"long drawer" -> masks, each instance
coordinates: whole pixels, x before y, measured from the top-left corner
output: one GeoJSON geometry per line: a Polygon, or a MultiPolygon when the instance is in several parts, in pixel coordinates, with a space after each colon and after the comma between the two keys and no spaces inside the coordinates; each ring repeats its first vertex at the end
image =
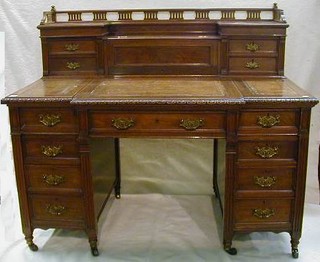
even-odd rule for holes
{"type": "Polygon", "coordinates": [[[89,125],[90,133],[94,135],[105,134],[145,134],[147,133],[155,136],[162,135],[162,132],[170,133],[174,135],[191,136],[199,134],[205,135],[206,134],[211,136],[214,134],[218,136],[224,136],[226,123],[225,114],[221,113],[154,113],[107,113],[103,111],[92,111],[89,115],[89,125]]]}

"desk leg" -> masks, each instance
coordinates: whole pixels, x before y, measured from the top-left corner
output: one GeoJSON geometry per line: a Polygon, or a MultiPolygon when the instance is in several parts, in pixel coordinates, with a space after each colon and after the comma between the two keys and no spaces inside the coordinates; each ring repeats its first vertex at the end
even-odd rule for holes
{"type": "Polygon", "coordinates": [[[121,190],[121,183],[120,158],[120,147],[119,138],[115,138],[114,145],[115,143],[115,162],[116,168],[115,166],[116,175],[115,188],[114,186],[115,191],[115,195],[116,199],[120,199],[121,197],[120,188],[121,190]]]}
{"type": "Polygon", "coordinates": [[[214,146],[213,153],[213,158],[214,156],[213,163],[213,187],[214,193],[216,197],[216,198],[220,198],[219,194],[218,185],[217,177],[218,175],[218,148],[217,139],[213,139],[214,146]]]}

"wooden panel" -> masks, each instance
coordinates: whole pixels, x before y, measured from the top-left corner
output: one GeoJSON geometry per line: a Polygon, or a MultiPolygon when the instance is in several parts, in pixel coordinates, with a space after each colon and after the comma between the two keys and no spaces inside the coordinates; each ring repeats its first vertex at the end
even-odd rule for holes
{"type": "Polygon", "coordinates": [[[109,134],[107,133],[122,134],[148,133],[154,136],[162,136],[164,131],[169,135],[174,135],[174,134],[190,136],[200,134],[204,135],[207,134],[213,135],[214,133],[219,134],[219,136],[223,135],[225,131],[225,115],[222,113],[217,113],[213,114],[209,113],[185,113],[181,114],[173,113],[113,113],[107,114],[103,111],[92,111],[89,116],[90,134],[94,135],[109,134]],[[126,129],[116,128],[113,123],[118,119],[125,121],[131,121],[132,125],[126,129]],[[188,121],[197,126],[196,121],[201,121],[200,125],[194,130],[188,130],[181,126],[183,120],[186,125],[188,121]]]}
{"type": "Polygon", "coordinates": [[[293,180],[295,169],[281,168],[273,168],[264,167],[260,168],[256,168],[252,169],[248,168],[239,168],[238,170],[237,177],[236,190],[262,190],[266,191],[275,190],[293,190],[293,180]]]}
{"type": "Polygon", "coordinates": [[[261,224],[273,222],[290,222],[292,199],[267,199],[263,200],[257,199],[255,200],[236,200],[234,204],[235,206],[235,223],[254,223],[261,224]],[[275,213],[267,217],[261,217],[263,218],[257,216],[258,210],[266,211],[268,208],[271,212],[266,212],[266,214],[275,213]]]}
{"type": "Polygon", "coordinates": [[[20,120],[21,130],[24,132],[52,133],[57,133],[61,132],[68,133],[72,133],[77,132],[78,127],[77,126],[77,119],[73,110],[73,109],[54,108],[50,108],[44,107],[46,108],[22,108],[20,111],[20,120]]]}
{"type": "Polygon", "coordinates": [[[96,44],[94,40],[89,40],[71,39],[73,40],[48,41],[49,53],[51,55],[58,55],[77,54],[94,54],[96,51],[96,44]]]}
{"type": "Polygon", "coordinates": [[[275,75],[277,71],[277,62],[276,58],[269,58],[257,57],[253,58],[249,57],[230,57],[229,60],[229,73],[232,74],[248,74],[252,75],[259,74],[271,75],[271,74],[275,75]],[[254,63],[258,67],[254,68],[250,68],[250,63],[254,63]]]}
{"type": "Polygon", "coordinates": [[[191,74],[202,75],[206,75],[217,74],[218,58],[218,53],[217,51],[218,43],[214,41],[207,41],[182,39],[168,40],[161,39],[147,40],[135,39],[134,41],[130,40],[112,40],[110,48],[109,59],[109,74],[137,74],[141,75],[150,74],[154,75],[171,74],[178,74],[187,75],[191,74]]]}
{"type": "Polygon", "coordinates": [[[37,165],[25,165],[25,173],[27,177],[29,190],[35,192],[38,190],[42,190],[51,189],[56,191],[60,189],[81,189],[82,185],[82,180],[80,174],[80,167],[75,167],[61,166],[59,165],[55,166],[37,165]]]}

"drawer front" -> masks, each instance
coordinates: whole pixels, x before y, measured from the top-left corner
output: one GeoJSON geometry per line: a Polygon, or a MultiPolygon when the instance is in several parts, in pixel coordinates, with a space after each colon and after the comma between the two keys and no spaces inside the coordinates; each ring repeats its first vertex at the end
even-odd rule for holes
{"type": "Polygon", "coordinates": [[[239,168],[238,170],[236,190],[262,190],[266,191],[271,190],[293,190],[293,180],[295,169],[277,168],[263,168],[259,169],[257,168],[253,169],[245,168],[239,168]]]}
{"type": "Polygon", "coordinates": [[[235,223],[258,223],[283,222],[290,222],[290,218],[292,201],[291,199],[271,199],[265,200],[260,199],[256,200],[235,200],[235,223]]]}
{"type": "Polygon", "coordinates": [[[48,42],[49,52],[50,55],[55,55],[64,54],[62,55],[69,54],[94,54],[96,51],[96,45],[95,41],[87,40],[66,40],[62,41],[50,41],[48,42]]]}
{"type": "Polygon", "coordinates": [[[240,116],[239,127],[240,125],[240,130],[244,132],[257,131],[264,133],[287,132],[292,132],[296,134],[298,131],[299,116],[297,112],[293,111],[243,111],[240,116]]]}
{"type": "Polygon", "coordinates": [[[67,220],[82,220],[85,218],[84,211],[84,202],[82,197],[55,197],[35,196],[31,195],[33,196],[29,196],[31,205],[31,210],[33,219],[38,220],[66,221],[67,220]]]}
{"type": "Polygon", "coordinates": [[[239,160],[265,160],[263,161],[270,160],[295,160],[297,156],[297,141],[270,141],[266,142],[244,141],[246,142],[240,141],[238,148],[238,156],[239,160]]]}
{"type": "Polygon", "coordinates": [[[80,172],[80,167],[72,167],[37,165],[25,165],[25,173],[27,177],[29,190],[36,191],[36,190],[55,189],[82,189],[82,182],[80,172]]]}
{"type": "Polygon", "coordinates": [[[45,164],[61,164],[65,159],[68,164],[68,160],[75,159],[79,159],[79,150],[77,142],[75,136],[56,136],[52,135],[48,136],[43,136],[29,135],[23,137],[23,151],[26,163],[45,164]]]}
{"type": "Polygon", "coordinates": [[[229,52],[232,53],[255,54],[259,54],[276,53],[277,51],[277,41],[275,40],[266,40],[246,39],[242,39],[240,40],[230,40],[229,45],[229,52]]]}
{"type": "Polygon", "coordinates": [[[225,129],[225,115],[217,113],[213,114],[205,113],[187,113],[183,114],[169,113],[151,113],[153,114],[145,113],[113,113],[108,114],[102,111],[94,111],[90,113],[89,121],[90,131],[92,133],[105,133],[103,132],[112,133],[116,132],[119,133],[150,133],[153,135],[161,135],[163,131],[174,133],[181,135],[187,135],[199,133],[216,133],[223,134],[225,129]]]}
{"type": "Polygon", "coordinates": [[[68,133],[72,133],[77,132],[77,125],[76,121],[77,121],[74,111],[70,109],[48,108],[26,108],[20,110],[20,118],[21,130],[24,132],[54,133],[60,133],[58,132],[68,133]]]}
{"type": "Polygon", "coordinates": [[[252,58],[250,57],[230,57],[229,60],[229,73],[246,74],[276,74],[277,72],[277,62],[276,58],[272,58],[256,57],[252,58]]]}
{"type": "Polygon", "coordinates": [[[95,57],[82,57],[72,56],[74,57],[62,58],[51,58],[49,62],[49,70],[50,74],[60,73],[65,72],[69,74],[89,73],[94,74],[97,70],[97,62],[95,57]]]}

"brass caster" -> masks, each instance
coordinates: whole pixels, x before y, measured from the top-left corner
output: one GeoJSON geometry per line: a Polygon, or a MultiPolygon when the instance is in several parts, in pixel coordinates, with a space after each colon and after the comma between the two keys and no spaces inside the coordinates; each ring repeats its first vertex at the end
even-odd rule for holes
{"type": "Polygon", "coordinates": [[[29,249],[34,252],[38,251],[38,246],[33,243],[29,244],[28,245],[29,249]]]}
{"type": "Polygon", "coordinates": [[[116,193],[115,196],[116,199],[120,199],[121,198],[121,194],[120,193],[116,193]]]}
{"type": "Polygon", "coordinates": [[[92,247],[91,250],[92,255],[95,256],[99,256],[99,252],[97,248],[98,247],[92,247]]]}
{"type": "Polygon", "coordinates": [[[299,253],[298,249],[292,249],[292,257],[296,259],[299,257],[299,253]]]}
{"type": "Polygon", "coordinates": [[[235,248],[226,248],[225,250],[228,254],[232,255],[236,255],[237,253],[237,249],[235,248]]]}

